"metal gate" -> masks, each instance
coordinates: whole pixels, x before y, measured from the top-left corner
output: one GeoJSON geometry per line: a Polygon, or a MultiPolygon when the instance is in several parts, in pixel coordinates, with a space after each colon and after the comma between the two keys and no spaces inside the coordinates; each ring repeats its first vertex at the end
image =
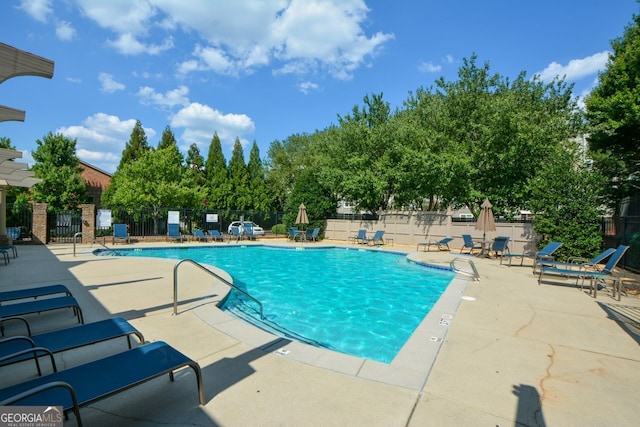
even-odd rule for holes
{"type": "Polygon", "coordinates": [[[48,213],[47,228],[48,235],[47,238],[47,243],[73,243],[73,236],[77,233],[82,231],[82,210],[77,209],[75,210],[66,210],[52,211],[48,213]]]}

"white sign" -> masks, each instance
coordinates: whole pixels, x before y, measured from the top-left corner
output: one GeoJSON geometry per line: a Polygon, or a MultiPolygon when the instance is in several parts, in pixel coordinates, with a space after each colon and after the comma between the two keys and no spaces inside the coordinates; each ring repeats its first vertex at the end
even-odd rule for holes
{"type": "Polygon", "coordinates": [[[168,214],[168,224],[179,224],[179,211],[169,211],[168,214]]]}
{"type": "Polygon", "coordinates": [[[105,210],[99,209],[97,215],[97,227],[100,228],[108,228],[111,226],[112,220],[112,214],[111,210],[105,210]]]}
{"type": "Polygon", "coordinates": [[[206,214],[206,222],[209,223],[217,223],[218,221],[218,214],[206,214]]]}

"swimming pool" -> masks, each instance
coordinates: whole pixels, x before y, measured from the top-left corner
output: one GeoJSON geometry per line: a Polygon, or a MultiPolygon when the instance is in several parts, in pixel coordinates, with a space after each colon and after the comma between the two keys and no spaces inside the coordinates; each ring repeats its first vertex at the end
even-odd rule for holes
{"type": "Polygon", "coordinates": [[[221,308],[275,334],[364,358],[389,364],[444,291],[455,275],[450,270],[427,267],[408,261],[404,255],[390,252],[333,248],[289,248],[255,245],[241,246],[212,246],[118,250],[118,255],[154,257],[174,259],[191,259],[200,263],[213,265],[226,271],[233,277],[234,284],[263,303],[265,322],[260,321],[256,304],[236,292],[232,292],[221,308]]]}

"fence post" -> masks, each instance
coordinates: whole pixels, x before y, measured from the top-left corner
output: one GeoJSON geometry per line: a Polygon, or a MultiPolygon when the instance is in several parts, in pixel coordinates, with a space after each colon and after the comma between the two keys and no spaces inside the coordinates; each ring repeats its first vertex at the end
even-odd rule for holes
{"type": "Polygon", "coordinates": [[[48,203],[43,203],[32,202],[32,241],[36,243],[43,244],[47,244],[48,242],[47,215],[48,203]]]}
{"type": "Polygon", "coordinates": [[[95,240],[95,218],[96,220],[95,211],[95,204],[81,204],[82,213],[81,220],[82,226],[81,230],[84,236],[88,237],[91,241],[95,240]]]}

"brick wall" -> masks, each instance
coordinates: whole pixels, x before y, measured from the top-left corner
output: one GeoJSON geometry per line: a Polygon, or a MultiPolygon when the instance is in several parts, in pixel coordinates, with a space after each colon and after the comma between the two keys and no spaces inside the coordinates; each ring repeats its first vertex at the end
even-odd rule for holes
{"type": "Polygon", "coordinates": [[[81,161],[79,165],[83,168],[82,175],[88,187],[88,194],[92,203],[99,207],[101,206],[101,196],[103,191],[110,185],[111,175],[91,165],[81,161]]]}

